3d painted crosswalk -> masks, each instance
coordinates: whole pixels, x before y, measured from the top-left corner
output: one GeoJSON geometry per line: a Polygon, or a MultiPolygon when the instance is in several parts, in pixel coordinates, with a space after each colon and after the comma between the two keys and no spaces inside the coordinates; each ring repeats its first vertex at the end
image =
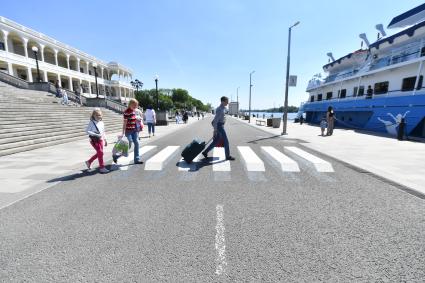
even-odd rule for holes
{"type": "MultiPolygon", "coordinates": [[[[266,168],[265,163],[277,168],[280,172],[302,172],[299,164],[312,165],[309,167],[318,172],[325,173],[334,172],[333,165],[329,162],[295,146],[285,146],[280,150],[272,146],[264,146],[254,149],[249,146],[237,146],[238,155],[237,157],[243,165],[245,171],[250,172],[265,172],[266,168]]],[[[176,164],[179,172],[191,172],[198,171],[202,164],[207,164],[212,165],[211,167],[213,172],[231,172],[233,163],[225,159],[225,153],[224,148],[217,147],[213,149],[212,157],[204,161],[202,154],[197,155],[192,163],[188,163],[181,158],[176,164]]],[[[181,146],[166,146],[152,156],[148,157],[145,163],[144,170],[149,171],[160,171],[165,169],[168,163],[175,165],[170,161],[175,160],[176,155],[180,153],[181,146]]],[[[131,156],[120,158],[118,164],[120,170],[127,170],[131,160],[131,156]]],[[[142,146],[140,152],[142,159],[145,154],[156,150],[158,146],[142,146]]]]}

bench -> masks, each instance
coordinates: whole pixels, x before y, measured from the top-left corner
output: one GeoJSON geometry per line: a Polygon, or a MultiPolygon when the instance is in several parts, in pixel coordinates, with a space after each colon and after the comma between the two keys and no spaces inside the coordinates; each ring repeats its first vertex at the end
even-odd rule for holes
{"type": "Polygon", "coordinates": [[[257,119],[256,121],[256,125],[262,126],[263,124],[265,127],[266,123],[266,120],[261,119],[257,119]]]}

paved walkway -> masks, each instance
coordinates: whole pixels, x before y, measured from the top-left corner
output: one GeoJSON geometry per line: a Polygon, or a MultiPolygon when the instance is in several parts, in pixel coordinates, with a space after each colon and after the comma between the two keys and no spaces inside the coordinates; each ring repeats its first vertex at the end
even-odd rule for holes
{"type": "MultiPolygon", "coordinates": [[[[312,126],[305,124],[302,125],[289,121],[288,126],[286,139],[299,139],[303,141],[302,145],[349,164],[401,185],[425,196],[425,143],[414,142],[410,141],[399,141],[394,138],[385,137],[357,132],[353,130],[341,129],[334,129],[334,135],[325,137],[320,136],[320,127],[312,126]]],[[[262,126],[256,126],[255,118],[251,120],[251,125],[273,134],[280,135],[282,131],[282,124],[280,128],[273,128],[262,126]]]]}
{"type": "MultiPolygon", "coordinates": [[[[62,181],[65,176],[71,176],[77,172],[86,169],[84,162],[95,152],[90,145],[86,137],[81,140],[39,149],[29,151],[6,156],[0,157],[0,209],[28,196],[43,190],[62,181]]],[[[159,138],[183,128],[190,124],[197,122],[197,118],[190,118],[188,124],[179,124],[171,123],[167,126],[156,126],[155,137],[147,138],[147,128],[142,132],[141,146],[148,144],[155,141],[159,138]]],[[[111,163],[113,145],[117,138],[118,133],[107,133],[107,139],[109,144],[105,149],[105,162],[107,165],[111,163]]],[[[92,166],[94,168],[98,167],[97,159],[92,166]]],[[[96,174],[98,170],[95,170],[91,173],[96,174]]]]}

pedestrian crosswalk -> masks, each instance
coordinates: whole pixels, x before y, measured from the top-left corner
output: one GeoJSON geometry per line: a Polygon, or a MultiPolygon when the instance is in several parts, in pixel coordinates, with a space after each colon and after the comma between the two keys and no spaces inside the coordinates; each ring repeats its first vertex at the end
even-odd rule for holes
{"type": "MultiPolygon", "coordinates": [[[[311,165],[310,169],[323,173],[327,173],[334,172],[332,164],[325,160],[296,146],[285,146],[280,149],[272,146],[262,146],[255,148],[248,146],[237,146],[237,150],[238,154],[237,158],[242,164],[245,171],[261,173],[266,171],[265,162],[275,167],[283,173],[293,173],[302,172],[299,165],[311,165]]],[[[210,165],[212,172],[230,172],[234,163],[225,159],[225,148],[217,147],[213,149],[212,159],[204,160],[202,154],[197,155],[192,163],[188,163],[181,158],[176,164],[179,172],[193,172],[198,170],[206,165],[210,165]]],[[[181,153],[181,146],[166,146],[159,151],[148,157],[145,163],[144,170],[149,171],[160,171],[165,169],[167,164],[174,164],[170,161],[175,160],[176,155],[181,153]]],[[[127,170],[132,158],[130,153],[130,157],[121,157],[118,162],[120,170],[127,170]]],[[[159,147],[152,145],[141,147],[140,152],[142,159],[146,153],[154,152],[159,147]]]]}

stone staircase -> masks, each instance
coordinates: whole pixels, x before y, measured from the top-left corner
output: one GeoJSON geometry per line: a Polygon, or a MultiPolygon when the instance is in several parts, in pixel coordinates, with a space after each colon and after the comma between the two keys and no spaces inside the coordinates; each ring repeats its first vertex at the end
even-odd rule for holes
{"type": "MultiPolygon", "coordinates": [[[[68,142],[81,139],[86,137],[85,130],[89,120],[93,108],[89,107],[84,107],[74,104],[69,106],[61,105],[61,100],[50,94],[51,93],[16,88],[0,81],[0,156],[2,156],[68,142]]],[[[104,120],[107,132],[119,132],[122,128],[122,115],[103,108],[104,120]]]]}

